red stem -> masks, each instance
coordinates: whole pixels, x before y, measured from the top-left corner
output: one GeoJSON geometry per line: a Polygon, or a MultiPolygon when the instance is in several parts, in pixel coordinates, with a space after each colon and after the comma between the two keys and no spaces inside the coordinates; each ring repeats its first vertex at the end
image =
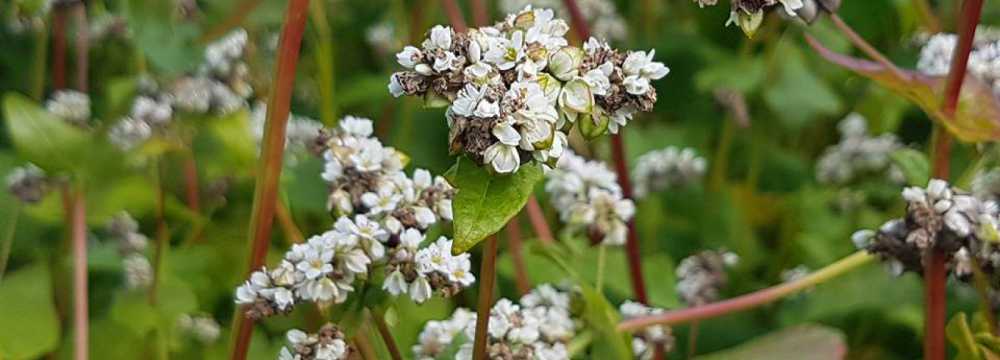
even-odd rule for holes
{"type": "Polygon", "coordinates": [[[66,52],[67,48],[66,31],[66,12],[64,6],[55,6],[52,12],[52,67],[51,71],[52,75],[52,85],[54,89],[58,90],[66,88],[66,52]]]}
{"type": "Polygon", "coordinates": [[[930,360],[941,360],[945,359],[946,350],[945,339],[946,315],[946,294],[945,287],[947,275],[947,255],[935,250],[927,252],[924,277],[925,281],[925,304],[926,312],[925,321],[924,358],[930,360]]]}
{"type": "Polygon", "coordinates": [[[83,93],[88,93],[89,36],[89,29],[86,8],[84,1],[79,1],[74,7],[72,11],[76,22],[76,37],[75,41],[76,61],[76,89],[83,93]]]}
{"type": "MultiPolygon", "coordinates": [[[[274,86],[269,101],[263,141],[255,190],[249,235],[250,249],[248,265],[245,274],[249,273],[263,265],[269,246],[277,199],[285,142],[285,135],[297,63],[308,12],[308,0],[290,0],[288,3],[274,77],[274,86]]],[[[231,360],[242,360],[246,358],[254,323],[243,316],[243,309],[237,309],[233,327],[235,331],[231,360]]]]}
{"type": "Polygon", "coordinates": [[[200,190],[198,178],[198,172],[196,160],[193,153],[189,153],[184,160],[183,169],[185,181],[186,194],[186,198],[189,209],[196,213],[200,213],[201,209],[200,198],[200,190]]]}
{"type": "Polygon", "coordinates": [[[976,28],[978,25],[982,10],[983,0],[967,0],[963,2],[962,11],[958,20],[959,26],[959,38],[958,43],[954,50],[950,70],[948,75],[944,101],[942,108],[942,112],[948,117],[954,116],[957,106],[961,89],[966,73],[968,62],[974,39],[976,28]]]}
{"type": "Polygon", "coordinates": [[[486,5],[485,0],[471,0],[471,5],[473,16],[474,21],[476,26],[486,26],[489,19],[489,11],[486,5]]]}
{"type": "Polygon", "coordinates": [[[527,273],[527,269],[524,262],[521,231],[517,217],[513,217],[505,227],[507,233],[508,247],[514,267],[515,273],[515,282],[519,295],[527,294],[531,288],[531,284],[527,273]]]}
{"type": "Polygon", "coordinates": [[[536,196],[530,196],[526,207],[529,219],[536,234],[541,243],[548,245],[555,242],[552,232],[547,222],[544,214],[538,202],[536,196]]]}
{"type": "Polygon", "coordinates": [[[75,360],[86,360],[89,356],[89,327],[88,304],[88,279],[87,244],[86,233],[87,229],[85,221],[86,216],[85,199],[82,190],[76,190],[75,194],[71,195],[72,199],[71,228],[74,264],[74,312],[75,360]]]}
{"type": "Polygon", "coordinates": [[[497,252],[497,240],[494,234],[485,241],[483,249],[483,257],[479,277],[479,287],[477,317],[473,350],[473,360],[486,360],[488,326],[493,300],[493,293],[495,282],[495,264],[497,252]]]}
{"type": "MultiPolygon", "coordinates": [[[[639,241],[635,228],[634,220],[629,220],[628,225],[627,239],[625,244],[631,281],[636,301],[643,303],[648,303],[648,297],[641,269],[641,261],[639,241]]],[[[611,143],[613,160],[619,184],[625,198],[631,199],[633,195],[627,162],[625,158],[624,143],[622,136],[623,129],[619,129],[619,133],[612,135],[611,143]]],[[[564,5],[570,12],[572,24],[580,40],[585,42],[590,36],[589,28],[575,0],[563,0],[564,5]]]]}
{"type": "Polygon", "coordinates": [[[455,32],[465,32],[467,28],[462,12],[460,8],[454,0],[442,0],[442,4],[448,18],[455,32]]]}

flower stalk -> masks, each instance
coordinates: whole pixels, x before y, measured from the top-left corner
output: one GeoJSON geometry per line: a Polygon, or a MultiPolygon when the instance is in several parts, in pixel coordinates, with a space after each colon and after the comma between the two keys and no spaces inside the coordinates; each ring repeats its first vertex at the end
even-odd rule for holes
{"type": "Polygon", "coordinates": [[[555,241],[550,228],[546,220],[544,213],[541,208],[536,197],[533,195],[529,197],[526,208],[530,222],[537,238],[542,243],[546,245],[553,244],[555,241]]]}
{"type": "Polygon", "coordinates": [[[382,313],[374,310],[370,310],[371,316],[382,339],[389,353],[392,360],[402,360],[403,358],[400,350],[394,338],[382,313]]]}
{"type": "Polygon", "coordinates": [[[54,89],[62,89],[66,88],[66,56],[67,52],[66,23],[67,16],[64,6],[55,6],[52,11],[52,61],[51,63],[52,85],[54,89]]]}
{"type": "Polygon", "coordinates": [[[515,284],[519,294],[522,296],[530,292],[531,286],[523,256],[523,244],[520,226],[516,216],[505,226],[507,235],[508,247],[514,267],[515,273],[515,284]]]}
{"type": "Polygon", "coordinates": [[[497,240],[495,234],[484,241],[482,262],[479,277],[479,288],[477,315],[473,351],[473,360],[487,360],[487,346],[488,326],[493,300],[493,296],[495,281],[495,266],[497,251],[497,240]]]}
{"type": "Polygon", "coordinates": [[[465,32],[467,28],[462,12],[455,0],[443,0],[442,3],[447,16],[453,28],[457,32],[465,32]]]}
{"type": "Polygon", "coordinates": [[[884,66],[897,77],[901,79],[909,79],[909,76],[901,70],[892,62],[859,35],[835,13],[830,13],[830,19],[838,29],[842,33],[859,49],[872,59],[884,66]]]}
{"type": "MultiPolygon", "coordinates": [[[[278,51],[273,90],[270,94],[267,110],[265,127],[251,217],[249,236],[250,247],[247,274],[263,265],[268,248],[278,196],[278,192],[285,142],[285,136],[297,63],[308,12],[309,0],[291,0],[288,4],[278,51]]],[[[246,358],[254,323],[243,316],[244,309],[238,308],[234,320],[231,359],[241,360],[246,358]]]]}
{"type": "Polygon", "coordinates": [[[89,325],[88,302],[87,240],[86,235],[87,229],[85,220],[86,216],[85,198],[82,189],[76,188],[70,196],[70,214],[72,244],[74,264],[73,280],[74,302],[74,319],[75,353],[74,360],[85,360],[89,358],[89,325]]]}
{"type": "Polygon", "coordinates": [[[653,325],[674,325],[713,318],[724,315],[761,306],[781,299],[835,278],[872,261],[875,257],[864,251],[859,251],[812,273],[798,280],[785,283],[731,299],[691,308],[666,312],[661,314],[635,318],[621,322],[617,327],[617,331],[636,331],[653,325]]]}
{"type": "Polygon", "coordinates": [[[11,217],[9,216],[6,230],[3,234],[2,243],[0,243],[0,280],[1,282],[5,272],[7,263],[9,258],[19,217],[21,208],[20,203],[15,202],[11,217]]]}
{"type": "Polygon", "coordinates": [[[86,5],[83,1],[79,1],[72,9],[72,15],[75,19],[76,29],[75,47],[76,55],[76,89],[83,93],[88,93],[89,45],[89,27],[87,17],[86,5]]]}

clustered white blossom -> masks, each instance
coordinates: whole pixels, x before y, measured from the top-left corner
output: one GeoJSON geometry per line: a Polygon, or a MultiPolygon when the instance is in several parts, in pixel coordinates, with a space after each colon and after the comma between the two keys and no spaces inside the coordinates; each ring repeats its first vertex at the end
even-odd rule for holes
{"type": "Polygon", "coordinates": [[[452,241],[444,237],[421,249],[419,245],[424,239],[423,233],[411,228],[400,233],[398,244],[391,249],[386,270],[388,274],[383,284],[383,289],[395,297],[407,293],[417,304],[428,300],[434,292],[439,291],[446,296],[453,296],[462,289],[472,285],[476,279],[471,272],[470,254],[466,253],[452,256],[452,241]]]}
{"type": "Polygon", "coordinates": [[[905,178],[902,172],[892,161],[891,154],[904,147],[894,134],[888,133],[877,136],[871,136],[868,132],[866,119],[862,115],[852,112],[837,125],[841,136],[840,142],[827,148],[816,164],[816,176],[818,181],[822,183],[843,185],[851,182],[864,175],[886,176],[892,183],[901,184],[905,182],[905,178]]]}
{"type": "MultiPolygon", "coordinates": [[[[296,155],[303,153],[315,147],[317,138],[320,136],[323,129],[323,124],[311,118],[293,114],[289,114],[286,129],[285,153],[290,156],[294,161],[296,155]]],[[[253,108],[250,118],[250,125],[251,135],[259,146],[263,143],[264,132],[266,120],[267,106],[265,102],[257,102],[253,108]]]]}
{"type": "Polygon", "coordinates": [[[183,333],[192,337],[203,344],[211,344],[217,341],[221,333],[221,329],[219,324],[215,319],[208,315],[190,314],[183,314],[178,318],[177,325],[178,329],[183,333]]]}
{"type": "Polygon", "coordinates": [[[51,181],[46,175],[44,171],[33,164],[29,163],[24,166],[14,168],[8,174],[5,179],[8,192],[20,201],[27,204],[39,203],[49,191],[51,181]]]}
{"type": "MultiPolygon", "coordinates": [[[[815,1],[809,0],[792,0],[730,0],[731,7],[730,16],[725,25],[735,24],[741,28],[748,36],[752,36],[760,26],[764,18],[765,12],[780,6],[788,17],[795,17],[799,16],[798,12],[808,3],[815,7],[815,1]]],[[[718,0],[693,0],[701,7],[717,5],[718,0]]],[[[821,0],[821,2],[831,2],[821,0]]]]}
{"type": "Polygon", "coordinates": [[[316,334],[309,334],[297,329],[289,330],[286,335],[288,345],[282,348],[279,353],[278,360],[338,360],[347,359],[352,352],[352,350],[347,343],[345,334],[334,325],[328,323],[321,328],[316,334]]]}
{"type": "MultiPolygon", "coordinates": [[[[496,359],[528,360],[539,359],[569,359],[566,345],[575,333],[577,326],[570,313],[570,295],[560,291],[550,285],[545,284],[540,286],[521,298],[519,304],[506,299],[501,299],[492,307],[487,335],[487,358],[496,359]]],[[[455,357],[456,360],[467,360],[472,358],[473,340],[475,336],[476,314],[460,307],[449,319],[441,321],[431,321],[426,324],[419,337],[418,344],[413,347],[414,357],[419,360],[436,359],[449,349],[454,348],[456,341],[463,341],[455,357]]]]}
{"type": "Polygon", "coordinates": [[[46,108],[50,113],[75,126],[82,127],[87,127],[91,116],[91,102],[89,96],[83,93],[72,90],[60,90],[55,92],[52,96],[46,103],[46,108]]]}
{"type": "MultiPolygon", "coordinates": [[[[1000,96],[1000,37],[994,29],[980,27],[974,40],[972,49],[969,55],[968,64],[968,73],[981,81],[992,89],[995,96],[1000,96]]],[[[916,68],[921,72],[929,75],[940,76],[946,75],[949,71],[955,46],[959,36],[949,33],[940,33],[929,36],[921,49],[916,68]]]]}
{"type": "MultiPolygon", "coordinates": [[[[627,24],[619,13],[613,0],[577,0],[576,4],[585,22],[590,25],[590,31],[594,36],[614,41],[626,40],[627,32],[627,24]]],[[[570,13],[564,4],[563,0],[502,0],[499,5],[502,11],[508,13],[515,13],[529,5],[538,8],[554,9],[559,18],[570,18],[570,13]]]]}
{"type": "Polygon", "coordinates": [[[110,128],[108,138],[112,143],[121,149],[126,150],[134,148],[149,139],[153,134],[155,130],[161,130],[171,123],[173,117],[172,96],[168,94],[150,95],[138,95],[132,105],[129,115],[121,119],[110,128]]]}
{"type": "Polygon", "coordinates": [[[724,251],[703,251],[683,259],[676,269],[677,282],[676,291],[683,302],[692,307],[704,305],[718,300],[721,291],[728,283],[728,277],[725,270],[739,262],[739,258],[735,253],[724,251]]]}
{"type": "Polygon", "coordinates": [[[621,189],[616,180],[616,176],[604,163],[595,160],[589,161],[568,151],[558,162],[555,168],[546,174],[547,181],[544,188],[550,195],[550,200],[553,206],[559,213],[561,219],[571,231],[585,230],[593,241],[606,245],[623,245],[626,239],[627,223],[635,213],[634,203],[629,199],[624,199],[621,189]]]}
{"type": "Polygon", "coordinates": [[[388,90],[396,97],[406,95],[423,97],[429,105],[447,105],[446,119],[450,129],[449,148],[453,154],[463,153],[479,164],[488,164],[495,173],[514,173],[522,164],[535,160],[544,164],[559,159],[567,143],[566,131],[578,122],[585,137],[596,137],[608,131],[615,132],[637,112],[651,110],[656,100],[656,91],[649,83],[666,75],[669,70],[662,63],[653,61],[654,51],[621,53],[596,38],[589,39],[582,49],[569,46],[565,36],[569,26],[562,20],[556,19],[553,10],[525,8],[493,26],[471,29],[465,34],[444,26],[435,26],[420,47],[408,46],[397,54],[397,62],[408,70],[392,74],[388,90]]]}
{"type": "Polygon", "coordinates": [[[998,204],[990,200],[982,200],[951,186],[945,181],[932,178],[926,188],[908,187],[903,190],[902,196],[907,203],[906,217],[888,221],[877,230],[860,230],[852,235],[852,240],[857,247],[877,255],[887,261],[893,273],[899,274],[906,270],[921,273],[923,268],[922,259],[927,250],[932,248],[946,253],[951,260],[949,268],[959,279],[967,279],[972,273],[972,259],[976,259],[986,274],[992,274],[1000,264],[1000,255],[995,244],[998,239],[998,204]]]}
{"type": "Polygon", "coordinates": [[[152,284],[154,274],[151,263],[144,253],[148,244],[148,238],[140,232],[138,222],[127,213],[123,211],[114,216],[107,225],[107,232],[118,244],[119,253],[123,256],[123,268],[125,276],[126,289],[146,289],[152,284]]]}
{"type": "Polygon", "coordinates": [[[707,164],[705,159],[697,155],[693,148],[681,148],[671,146],[663,149],[651,151],[639,157],[633,171],[634,194],[639,199],[651,193],[684,186],[697,182],[702,178],[706,170],[707,164]]]}
{"type": "Polygon", "coordinates": [[[253,95],[253,89],[250,83],[248,66],[244,60],[246,46],[248,41],[248,33],[243,29],[238,29],[231,32],[224,37],[206,46],[204,54],[204,60],[195,74],[181,78],[172,85],[170,91],[174,99],[174,106],[181,111],[200,114],[204,113],[227,114],[247,107],[247,99],[253,95]]]}
{"type": "MultiPolygon", "coordinates": [[[[633,353],[637,359],[644,360],[649,360],[653,358],[657,347],[662,347],[665,352],[670,352],[673,348],[675,340],[670,327],[662,325],[656,325],[645,328],[633,334],[632,345],[633,353]]],[[[663,313],[663,309],[648,306],[637,302],[630,301],[626,301],[620,306],[619,310],[624,320],[663,313]]]]}

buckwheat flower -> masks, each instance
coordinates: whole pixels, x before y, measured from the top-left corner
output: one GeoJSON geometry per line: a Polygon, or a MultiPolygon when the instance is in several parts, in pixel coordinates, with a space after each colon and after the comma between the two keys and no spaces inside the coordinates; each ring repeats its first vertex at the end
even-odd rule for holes
{"type": "Polygon", "coordinates": [[[546,174],[547,179],[545,189],[549,193],[552,204],[559,212],[560,218],[571,229],[575,231],[583,230],[593,241],[608,245],[619,245],[624,244],[627,232],[627,222],[634,216],[635,208],[633,201],[624,198],[613,173],[605,164],[597,161],[588,161],[571,153],[567,153],[562,156],[554,169],[546,174]]]}
{"type": "Polygon", "coordinates": [[[211,344],[217,341],[221,333],[220,325],[212,317],[205,315],[200,315],[182,314],[178,319],[177,326],[182,332],[187,334],[203,344],[211,344]]]}
{"type": "Polygon", "coordinates": [[[111,127],[108,133],[108,140],[114,145],[123,151],[127,151],[135,148],[153,136],[153,130],[147,122],[142,120],[130,117],[125,117],[120,120],[111,127]]]}
{"type": "Polygon", "coordinates": [[[816,179],[822,183],[843,185],[849,183],[865,176],[876,176],[888,178],[892,183],[901,184],[905,182],[905,178],[902,172],[891,160],[891,154],[904,147],[893,134],[885,134],[878,136],[868,135],[865,117],[852,112],[838,124],[838,129],[841,134],[841,139],[839,143],[827,148],[818,161],[816,168],[816,179]]]}
{"type": "Polygon", "coordinates": [[[71,124],[79,127],[83,127],[87,126],[91,115],[90,105],[91,105],[89,96],[83,93],[72,90],[60,90],[55,92],[52,96],[46,103],[46,109],[52,114],[71,124]]]}
{"type": "Polygon", "coordinates": [[[704,305],[718,300],[721,291],[728,283],[727,268],[735,264],[738,260],[734,254],[728,252],[712,251],[704,251],[683,259],[676,269],[677,282],[676,289],[681,300],[691,307],[704,305]]]}
{"type": "Polygon", "coordinates": [[[29,163],[24,166],[14,168],[6,175],[5,182],[9,193],[22,202],[28,204],[34,204],[39,202],[48,193],[50,181],[43,170],[33,164],[29,163]]]}
{"type": "Polygon", "coordinates": [[[625,78],[622,82],[629,93],[635,95],[642,95],[649,91],[650,85],[650,81],[661,79],[669,73],[669,69],[663,63],[654,61],[655,49],[647,52],[639,51],[630,52],[623,63],[622,68],[625,78]]]}
{"type": "Polygon", "coordinates": [[[418,337],[418,343],[411,348],[415,359],[420,360],[433,360],[437,358],[450,348],[457,335],[461,334],[468,325],[474,322],[475,317],[475,313],[463,308],[457,308],[450,318],[439,321],[432,320],[425,325],[418,337]]]}
{"type": "MultiPolygon", "coordinates": [[[[994,35],[996,30],[988,27],[979,27],[968,60],[968,70],[969,74],[991,87],[995,96],[1000,96],[1000,38],[994,35]]],[[[943,76],[947,74],[950,68],[954,49],[957,43],[958,35],[945,33],[930,35],[923,44],[917,64],[917,69],[924,74],[935,76],[943,76]]]]}
{"type": "Polygon", "coordinates": [[[748,37],[752,37],[763,20],[764,12],[776,7],[780,5],[788,16],[793,17],[797,16],[796,11],[804,7],[803,0],[731,0],[731,11],[729,20],[726,21],[726,26],[736,23],[748,37]]]}
{"type": "Polygon", "coordinates": [[[203,113],[208,112],[212,103],[213,91],[213,83],[210,79],[199,77],[184,77],[174,83],[171,93],[174,99],[175,106],[184,111],[195,113],[203,113]]]}
{"type": "Polygon", "coordinates": [[[153,277],[153,271],[148,259],[144,255],[134,253],[127,256],[123,259],[123,265],[125,276],[126,287],[129,289],[145,289],[152,283],[153,277]]]}
{"type": "MultiPolygon", "coordinates": [[[[595,36],[616,40],[624,40],[627,34],[627,26],[615,5],[615,1],[605,0],[577,0],[577,6],[582,16],[591,27],[591,31],[595,36]]],[[[559,18],[569,18],[570,14],[561,0],[504,0],[499,2],[502,10],[509,13],[515,13],[530,5],[536,8],[547,8],[554,9],[559,18]]]]}
{"type": "MultiPolygon", "coordinates": [[[[666,352],[670,352],[673,348],[675,341],[670,327],[661,325],[646,328],[633,334],[632,345],[633,352],[637,359],[647,360],[652,359],[657,347],[661,345],[666,352]]],[[[664,309],[650,307],[637,302],[627,301],[621,304],[619,310],[624,320],[638,317],[663,313],[664,309]]]]}
{"type": "Polygon", "coordinates": [[[698,181],[703,177],[707,167],[707,163],[705,159],[696,155],[695,151],[690,148],[679,148],[671,146],[666,148],[649,152],[640,156],[633,171],[633,181],[635,185],[635,195],[639,198],[645,197],[650,193],[686,186],[698,181]]]}
{"type": "Polygon", "coordinates": [[[134,100],[130,116],[133,119],[140,120],[152,126],[164,126],[171,120],[172,114],[172,99],[168,96],[162,97],[158,99],[146,96],[139,96],[134,100]]]}
{"type": "Polygon", "coordinates": [[[315,334],[308,334],[300,330],[296,329],[289,330],[286,336],[288,346],[282,347],[278,356],[278,360],[346,360],[353,351],[348,345],[346,341],[346,335],[333,324],[327,323],[315,334]]]}
{"type": "Polygon", "coordinates": [[[122,211],[113,217],[106,227],[109,234],[119,242],[119,253],[124,254],[141,253],[147,248],[148,242],[148,238],[139,231],[139,224],[129,213],[122,211]]]}
{"type": "Polygon", "coordinates": [[[235,29],[224,37],[206,46],[204,53],[204,61],[202,70],[217,76],[226,77],[231,74],[242,57],[248,40],[248,33],[243,29],[235,29]]]}

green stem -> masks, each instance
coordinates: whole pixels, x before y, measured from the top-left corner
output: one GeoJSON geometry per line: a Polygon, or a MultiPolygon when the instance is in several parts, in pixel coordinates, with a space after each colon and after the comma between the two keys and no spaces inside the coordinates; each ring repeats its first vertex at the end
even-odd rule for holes
{"type": "Polygon", "coordinates": [[[7,228],[3,235],[2,244],[0,244],[0,281],[3,278],[6,268],[14,239],[15,232],[19,217],[21,207],[19,202],[15,201],[13,210],[9,220],[7,228]]]}
{"type": "MultiPolygon", "coordinates": [[[[273,90],[270,94],[267,110],[263,143],[258,167],[248,240],[249,250],[247,266],[244,274],[248,274],[263,265],[268,250],[278,195],[287,123],[297,64],[299,59],[301,43],[306,23],[309,0],[289,0],[278,51],[273,90]]],[[[253,328],[253,322],[245,318],[242,307],[238,307],[234,316],[231,360],[246,360],[253,328]]]]}
{"type": "Polygon", "coordinates": [[[318,88],[320,95],[320,119],[326,126],[332,126],[336,124],[338,115],[335,91],[335,54],[333,46],[333,36],[326,15],[326,6],[324,1],[312,1],[310,5],[310,15],[315,28],[316,42],[317,47],[313,53],[318,75],[318,88]]]}
{"type": "Polygon", "coordinates": [[[728,166],[729,153],[731,148],[734,134],[734,125],[735,121],[731,121],[727,119],[723,121],[723,126],[721,135],[713,157],[714,160],[709,182],[710,189],[714,191],[720,190],[724,182],[728,166]]]}
{"type": "Polygon", "coordinates": [[[369,311],[379,333],[389,353],[392,360],[401,360],[403,358],[394,338],[382,313],[370,308],[369,311]]]}
{"type": "Polygon", "coordinates": [[[624,321],[617,326],[618,331],[634,331],[656,325],[672,325],[707,319],[757,307],[762,305],[767,304],[831,280],[873,260],[873,256],[863,251],[859,251],[827,266],[801,279],[792,282],[788,282],[731,299],[696,307],[636,318],[624,321]]]}
{"type": "Polygon", "coordinates": [[[48,31],[47,27],[43,25],[36,29],[35,38],[35,51],[34,55],[35,61],[33,70],[33,83],[30,92],[32,99],[39,101],[43,100],[46,75],[46,70],[48,46],[48,31]]]}
{"type": "Polygon", "coordinates": [[[165,219],[165,192],[162,181],[163,177],[162,162],[160,157],[156,157],[152,162],[152,168],[156,192],[155,211],[156,225],[155,243],[153,265],[153,279],[148,291],[148,300],[149,304],[155,306],[157,301],[159,284],[163,276],[163,261],[165,257],[164,254],[167,250],[169,239],[168,230],[165,219]]]}
{"type": "Polygon", "coordinates": [[[596,272],[595,288],[598,292],[603,293],[603,283],[605,270],[606,266],[607,246],[603,245],[598,245],[597,274],[596,272]]]}

